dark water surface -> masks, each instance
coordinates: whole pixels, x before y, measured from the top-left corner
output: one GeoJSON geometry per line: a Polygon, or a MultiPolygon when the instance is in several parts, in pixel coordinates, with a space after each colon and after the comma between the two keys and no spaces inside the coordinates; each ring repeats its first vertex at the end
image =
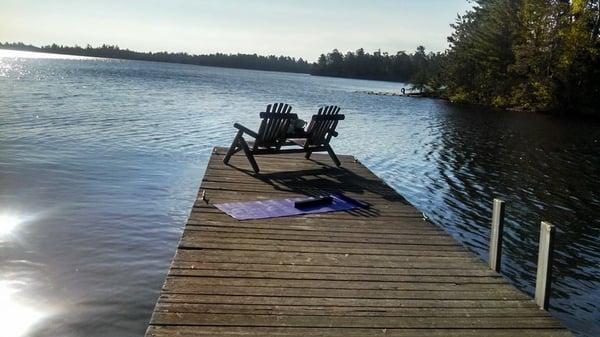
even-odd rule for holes
{"type": "Polygon", "coordinates": [[[258,123],[257,113],[269,102],[289,102],[305,120],[322,104],[339,104],[348,118],[339,127],[340,135],[333,143],[339,154],[353,154],[406,198],[482,258],[486,260],[492,197],[501,197],[508,203],[503,268],[506,277],[529,294],[533,292],[540,220],[549,220],[558,227],[551,312],[581,336],[600,336],[600,124],[538,115],[492,111],[451,105],[439,100],[367,95],[359,91],[400,91],[401,84],[159,63],[80,58],[0,51],[0,307],[4,321],[1,336],[142,336],[144,332],[202,176],[213,145],[228,146],[234,134],[233,121],[255,128],[258,123]]]}

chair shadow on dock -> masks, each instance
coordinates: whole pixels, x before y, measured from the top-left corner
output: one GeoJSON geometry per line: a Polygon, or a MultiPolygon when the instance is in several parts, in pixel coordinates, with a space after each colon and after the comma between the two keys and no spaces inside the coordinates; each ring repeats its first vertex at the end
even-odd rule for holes
{"type": "Polygon", "coordinates": [[[359,217],[378,217],[381,213],[377,207],[367,200],[362,200],[361,196],[368,192],[391,202],[400,202],[406,205],[411,205],[404,198],[399,196],[396,192],[380,180],[369,179],[343,167],[338,167],[313,159],[308,159],[312,162],[322,167],[315,169],[305,169],[265,173],[256,173],[250,169],[236,166],[230,163],[229,167],[271,186],[277,191],[285,192],[310,196],[321,196],[325,194],[333,194],[337,193],[344,194],[356,199],[366,206],[343,212],[359,217]]]}

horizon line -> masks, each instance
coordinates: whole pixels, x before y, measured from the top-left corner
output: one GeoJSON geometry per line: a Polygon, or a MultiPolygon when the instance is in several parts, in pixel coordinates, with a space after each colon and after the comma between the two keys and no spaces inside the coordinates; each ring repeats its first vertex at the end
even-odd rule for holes
{"type": "MultiPolygon", "coordinates": [[[[204,53],[191,53],[183,51],[169,51],[165,50],[151,51],[143,51],[131,49],[126,47],[122,47],[117,44],[111,44],[103,43],[100,45],[94,46],[89,43],[82,45],[77,44],[73,45],[59,44],[55,42],[48,44],[42,44],[38,45],[30,44],[20,41],[13,42],[5,41],[4,42],[0,41],[0,48],[8,47],[6,45],[20,44],[24,47],[42,48],[51,47],[55,45],[60,48],[75,48],[88,49],[88,45],[92,49],[100,49],[108,47],[118,48],[118,50],[133,52],[137,53],[154,54],[166,53],[167,54],[182,54],[190,56],[230,55],[243,55],[268,57],[272,56],[277,57],[289,57],[297,61],[302,60],[313,65],[318,62],[318,58],[315,60],[309,60],[308,58],[291,56],[282,54],[270,54],[248,53],[241,52],[233,53],[220,52],[204,53]]],[[[414,51],[398,50],[394,52],[386,51],[379,48],[372,50],[370,54],[365,48],[361,47],[353,50],[342,50],[335,48],[325,52],[322,52],[318,55],[326,55],[336,50],[343,55],[347,54],[349,52],[355,53],[362,48],[366,52],[364,53],[373,55],[376,51],[382,54],[394,55],[402,52],[409,55],[414,53],[414,51]]],[[[430,51],[427,53],[444,53],[449,49],[445,49],[442,51],[430,51]]],[[[427,50],[425,46],[419,43],[415,48],[415,52],[418,47],[423,46],[427,50]]]]}

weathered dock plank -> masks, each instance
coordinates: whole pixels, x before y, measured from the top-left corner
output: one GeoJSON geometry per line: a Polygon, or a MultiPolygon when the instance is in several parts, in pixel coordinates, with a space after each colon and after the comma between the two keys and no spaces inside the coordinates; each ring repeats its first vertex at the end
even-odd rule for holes
{"type": "Polygon", "coordinates": [[[536,306],[534,301],[511,285],[437,226],[423,219],[422,214],[391,188],[351,156],[339,156],[343,168],[334,168],[327,156],[314,154],[312,160],[305,160],[302,155],[265,155],[257,158],[262,173],[254,174],[244,156],[233,156],[228,167],[221,162],[226,150],[218,148],[212,154],[198,194],[153,314],[146,336],[446,336],[572,336],[558,321],[536,306]],[[328,192],[340,192],[369,204],[370,209],[263,220],[237,221],[216,209],[212,204],[221,202],[254,200],[322,194],[328,192]],[[203,190],[208,201],[201,199],[203,190]]]}

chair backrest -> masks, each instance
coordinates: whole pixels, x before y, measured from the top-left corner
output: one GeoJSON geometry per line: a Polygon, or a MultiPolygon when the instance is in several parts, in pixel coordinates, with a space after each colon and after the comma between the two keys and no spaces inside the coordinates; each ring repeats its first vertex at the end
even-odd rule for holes
{"type": "Polygon", "coordinates": [[[291,120],[298,118],[296,114],[291,113],[292,108],[290,105],[282,103],[268,104],[266,110],[266,111],[259,114],[262,119],[258,132],[258,136],[254,145],[254,148],[260,147],[270,147],[274,146],[278,147],[285,141],[285,137],[291,120]]]}
{"type": "Polygon", "coordinates": [[[329,142],[332,136],[336,135],[335,130],[339,120],[343,120],[345,116],[339,113],[341,107],[335,106],[320,107],[317,114],[312,116],[312,118],[306,130],[308,137],[306,144],[306,146],[317,146],[325,144],[329,142]]]}

